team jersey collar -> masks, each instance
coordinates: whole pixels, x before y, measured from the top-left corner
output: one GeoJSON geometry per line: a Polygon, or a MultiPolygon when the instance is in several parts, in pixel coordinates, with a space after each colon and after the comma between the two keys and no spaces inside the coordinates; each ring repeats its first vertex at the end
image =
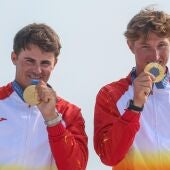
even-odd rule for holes
{"type": "MultiPolygon", "coordinates": [[[[23,93],[24,91],[20,84],[15,80],[12,82],[12,87],[13,89],[24,102],[23,96],[23,93]]],[[[32,80],[31,84],[34,85],[38,84],[39,82],[39,80],[32,80]]]]}

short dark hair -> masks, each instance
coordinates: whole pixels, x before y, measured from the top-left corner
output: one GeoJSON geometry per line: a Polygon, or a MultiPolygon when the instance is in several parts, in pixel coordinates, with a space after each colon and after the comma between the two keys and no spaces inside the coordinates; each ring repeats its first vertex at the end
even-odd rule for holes
{"type": "Polygon", "coordinates": [[[14,38],[13,47],[14,52],[18,55],[23,48],[24,50],[30,46],[31,44],[36,45],[42,50],[46,52],[53,52],[57,60],[57,58],[60,52],[61,46],[59,38],[57,34],[52,28],[45,24],[41,24],[33,23],[34,24],[30,24],[24,27],[20,30],[17,33],[14,38]]]}
{"type": "Polygon", "coordinates": [[[127,39],[127,40],[134,41],[138,40],[141,36],[144,39],[146,39],[148,35],[148,33],[152,32],[156,34],[157,36],[161,37],[165,37],[170,39],[170,15],[162,11],[159,11],[152,8],[147,8],[142,10],[131,19],[127,26],[127,29],[125,33],[124,34],[127,39]]]}

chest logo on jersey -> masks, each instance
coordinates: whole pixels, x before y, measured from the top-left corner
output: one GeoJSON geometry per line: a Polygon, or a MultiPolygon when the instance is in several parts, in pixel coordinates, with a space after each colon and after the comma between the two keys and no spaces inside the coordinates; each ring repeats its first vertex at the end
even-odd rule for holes
{"type": "Polygon", "coordinates": [[[0,117],[0,121],[3,121],[8,119],[0,117]]]}

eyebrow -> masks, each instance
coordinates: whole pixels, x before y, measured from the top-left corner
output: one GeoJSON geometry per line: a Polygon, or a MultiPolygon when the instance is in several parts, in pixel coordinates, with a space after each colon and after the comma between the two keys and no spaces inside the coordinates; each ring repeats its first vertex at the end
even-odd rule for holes
{"type": "Polygon", "coordinates": [[[36,60],[30,57],[26,57],[23,59],[27,60],[31,60],[34,61],[36,60]]]}
{"type": "Polygon", "coordinates": [[[140,42],[140,45],[150,45],[146,42],[140,42]]]}
{"type": "MultiPolygon", "coordinates": [[[[143,41],[139,43],[142,45],[150,45],[147,41],[145,41],[147,42],[143,41]]],[[[166,44],[168,43],[165,41],[160,41],[159,44],[163,43],[166,44]]]]}
{"type": "Polygon", "coordinates": [[[158,43],[162,43],[167,44],[167,42],[165,41],[161,41],[158,43]]]}
{"type": "MultiPolygon", "coordinates": [[[[42,64],[51,64],[51,61],[47,60],[43,60],[39,62],[42,64]]],[[[28,60],[29,60],[33,62],[36,62],[36,60],[30,57],[26,57],[23,59],[28,60]]]]}
{"type": "Polygon", "coordinates": [[[40,62],[43,64],[51,64],[51,61],[47,60],[44,60],[40,62]]]}

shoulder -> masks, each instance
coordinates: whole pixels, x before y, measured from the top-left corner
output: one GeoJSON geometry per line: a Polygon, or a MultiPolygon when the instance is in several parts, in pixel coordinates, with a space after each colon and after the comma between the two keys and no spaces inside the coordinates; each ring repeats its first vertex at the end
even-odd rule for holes
{"type": "Polygon", "coordinates": [[[97,98],[103,97],[108,99],[110,98],[114,98],[116,100],[126,92],[131,84],[130,74],[129,76],[128,74],[128,76],[117,81],[113,82],[110,83],[102,87],[99,91],[97,95],[97,98]]]}
{"type": "Polygon", "coordinates": [[[68,110],[81,110],[79,107],[72,103],[58,96],[57,97],[57,104],[56,105],[58,110],[63,111],[61,112],[68,110]]]}
{"type": "Polygon", "coordinates": [[[127,90],[130,84],[131,84],[130,78],[128,75],[128,77],[120,79],[120,80],[113,82],[104,86],[103,89],[106,89],[107,91],[112,93],[113,91],[118,92],[118,91],[122,92],[127,90]]]}
{"type": "Polygon", "coordinates": [[[2,100],[8,97],[12,94],[13,90],[12,87],[12,83],[9,83],[5,86],[0,87],[0,100],[2,100]]]}

